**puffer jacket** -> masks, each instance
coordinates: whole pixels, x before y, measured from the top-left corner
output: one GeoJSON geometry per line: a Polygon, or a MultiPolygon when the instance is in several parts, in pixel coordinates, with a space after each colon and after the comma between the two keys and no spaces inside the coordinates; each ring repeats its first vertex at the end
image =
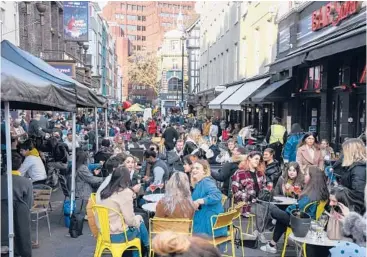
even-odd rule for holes
{"type": "Polygon", "coordinates": [[[364,201],[364,191],[366,184],[366,163],[364,162],[356,162],[352,164],[342,176],[340,181],[341,185],[348,188],[355,193],[356,197],[357,197],[362,201],[364,201]]]}
{"type": "Polygon", "coordinates": [[[288,137],[286,144],[284,145],[283,154],[283,159],[292,162],[296,161],[297,146],[302,139],[304,135],[303,131],[302,133],[298,133],[290,134],[288,137]]]}
{"type": "Polygon", "coordinates": [[[282,173],[281,169],[280,168],[279,162],[276,160],[274,160],[271,164],[267,165],[265,173],[266,177],[266,181],[267,183],[272,182],[274,186],[276,185],[278,180],[282,173]]]}

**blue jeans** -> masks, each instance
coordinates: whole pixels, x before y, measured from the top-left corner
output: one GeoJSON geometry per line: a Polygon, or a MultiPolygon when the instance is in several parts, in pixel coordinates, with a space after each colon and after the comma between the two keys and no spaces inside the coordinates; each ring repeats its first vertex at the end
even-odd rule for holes
{"type": "MultiPolygon", "coordinates": [[[[126,233],[129,241],[135,238],[139,238],[141,241],[142,245],[146,247],[147,248],[149,248],[149,234],[145,225],[144,222],[141,222],[139,229],[138,229],[134,227],[129,227],[126,233]]],[[[126,242],[125,234],[123,233],[119,233],[121,234],[114,234],[110,236],[112,244],[113,243],[122,243],[126,242]]],[[[133,254],[132,252],[133,257],[138,257],[139,255],[138,251],[137,250],[133,250],[133,254]]]]}

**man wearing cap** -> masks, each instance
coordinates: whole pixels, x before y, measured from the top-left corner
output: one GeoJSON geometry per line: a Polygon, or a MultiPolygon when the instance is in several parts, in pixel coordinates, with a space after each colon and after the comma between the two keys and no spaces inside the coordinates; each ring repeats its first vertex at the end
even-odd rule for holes
{"type": "Polygon", "coordinates": [[[230,180],[233,175],[238,169],[239,163],[244,159],[246,155],[246,151],[245,148],[241,147],[237,147],[233,150],[232,157],[232,161],[223,165],[222,169],[216,170],[212,170],[211,174],[214,179],[218,181],[223,182],[222,193],[228,196],[229,196],[230,190],[230,180]]]}

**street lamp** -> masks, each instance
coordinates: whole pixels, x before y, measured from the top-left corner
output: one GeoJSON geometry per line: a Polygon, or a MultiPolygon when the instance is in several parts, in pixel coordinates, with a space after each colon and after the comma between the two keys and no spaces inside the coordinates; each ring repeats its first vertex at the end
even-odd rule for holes
{"type": "Polygon", "coordinates": [[[182,83],[181,92],[181,101],[183,105],[184,97],[183,91],[184,85],[184,40],[186,39],[184,33],[181,38],[182,55],[182,59],[181,76],[182,83]]]}

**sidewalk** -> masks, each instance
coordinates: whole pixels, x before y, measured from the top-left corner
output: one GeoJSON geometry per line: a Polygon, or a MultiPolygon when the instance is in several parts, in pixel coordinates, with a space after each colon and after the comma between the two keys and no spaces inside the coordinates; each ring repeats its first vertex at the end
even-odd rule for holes
{"type": "MultiPolygon", "coordinates": [[[[87,221],[84,224],[83,235],[77,238],[69,238],[68,230],[64,225],[63,215],[61,212],[63,197],[61,190],[58,191],[53,193],[52,200],[52,206],[53,210],[50,214],[51,230],[52,236],[49,237],[46,220],[41,220],[39,224],[39,237],[40,247],[33,250],[33,256],[38,257],[93,257],[95,246],[95,241],[90,232],[87,221]]],[[[245,248],[245,257],[260,257],[271,256],[269,257],[281,256],[281,248],[284,244],[280,243],[278,247],[278,254],[269,254],[261,251],[248,248],[245,248]]],[[[286,257],[294,257],[296,254],[293,246],[288,246],[286,257]]],[[[236,256],[239,257],[242,255],[241,249],[236,249],[236,256]]],[[[35,227],[32,223],[32,236],[35,237],[35,227]]],[[[244,227],[246,226],[246,222],[244,219],[244,227]]],[[[103,255],[107,257],[112,255],[103,255]]]]}

